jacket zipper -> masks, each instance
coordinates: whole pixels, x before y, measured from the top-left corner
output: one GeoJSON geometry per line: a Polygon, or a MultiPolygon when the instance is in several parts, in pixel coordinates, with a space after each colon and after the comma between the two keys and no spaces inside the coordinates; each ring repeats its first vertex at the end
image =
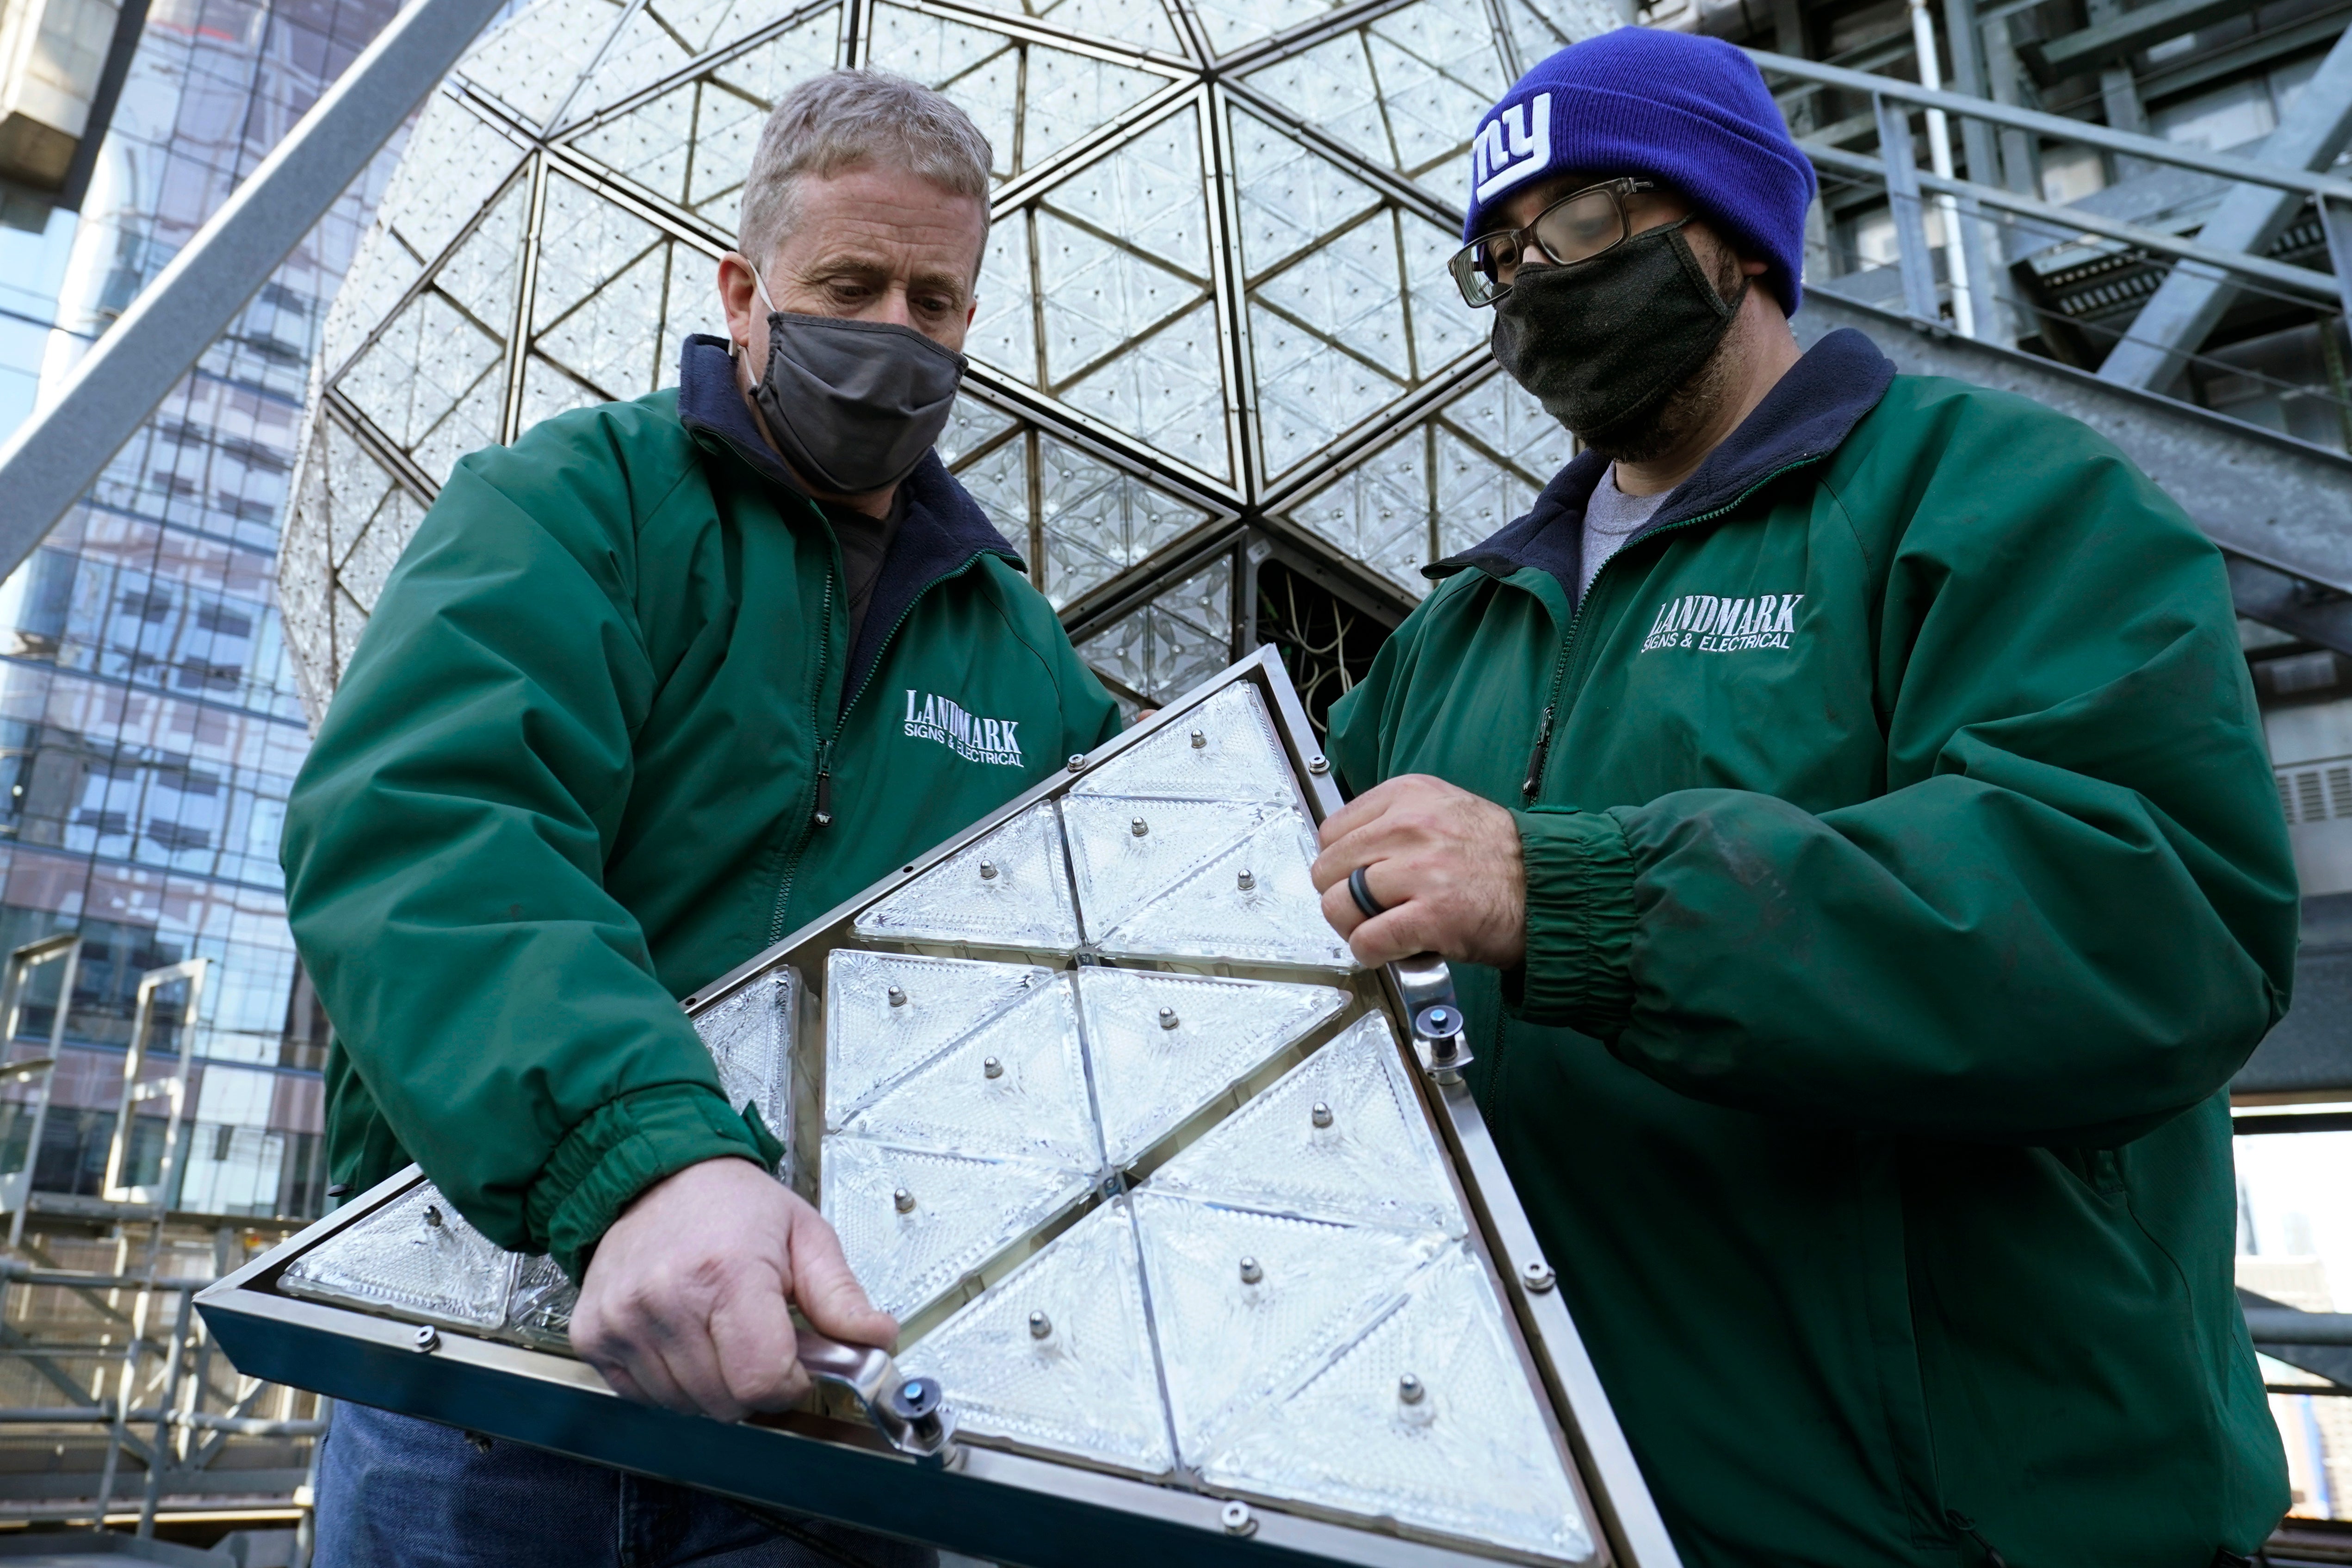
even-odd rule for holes
{"type": "MultiPolygon", "coordinates": [[[[798,833],[772,907],[768,942],[771,947],[783,939],[790,897],[802,862],[817,829],[828,826],[833,823],[831,762],[834,751],[860,697],[868,689],[887,649],[922,599],[940,584],[969,570],[984,551],[923,584],[891,626],[857,689],[844,701],[830,734],[821,741],[818,750],[812,810],[798,833]]],[[[817,727],[824,673],[821,669],[811,700],[812,730],[817,727]]],[[[833,579],[829,570],[825,595],[825,635],[829,644],[833,579]]]]}
{"type": "Polygon", "coordinates": [[[1570,658],[1586,619],[1585,610],[1611,568],[1632,544],[1714,520],[1729,513],[1755,493],[1791,471],[1820,460],[1827,453],[1807,456],[1771,471],[1717,508],[1636,533],[1603,563],[1574,610],[1557,658],[1522,792],[1524,805],[1534,804],[1549,755],[1564,677],[1570,672],[1570,658]]]}
{"type": "MultiPolygon", "coordinates": [[[[1612,568],[1631,545],[1662,534],[1713,521],[1732,511],[1752,495],[1789,473],[1820,460],[1829,454],[1813,454],[1777,468],[1716,509],[1635,533],[1602,564],[1574,610],[1561,642],[1523,786],[1523,805],[1534,805],[1549,756],[1565,679],[1570,672],[1570,658],[1588,618],[1585,612],[1612,568]]],[[[1500,1087],[1508,1037],[1500,1012],[1496,1015],[1487,1083],[1500,1087]]]]}

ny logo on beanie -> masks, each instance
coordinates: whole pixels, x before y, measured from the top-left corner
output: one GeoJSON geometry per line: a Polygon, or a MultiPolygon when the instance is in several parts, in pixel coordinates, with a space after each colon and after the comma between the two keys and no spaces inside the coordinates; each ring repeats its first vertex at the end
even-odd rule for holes
{"type": "Polygon", "coordinates": [[[1482,202],[1501,190],[1542,172],[1549,163],[1551,145],[1550,93],[1537,95],[1531,106],[1512,103],[1482,127],[1474,144],[1474,186],[1476,198],[1482,202]]]}

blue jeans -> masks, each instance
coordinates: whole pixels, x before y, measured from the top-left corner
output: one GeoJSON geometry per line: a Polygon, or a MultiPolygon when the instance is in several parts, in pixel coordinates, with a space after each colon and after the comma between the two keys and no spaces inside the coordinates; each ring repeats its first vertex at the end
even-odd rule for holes
{"type": "Polygon", "coordinates": [[[757,1519],[717,1496],[371,1407],[339,1403],[320,1456],[314,1568],[936,1568],[933,1551],[809,1518],[781,1527],[757,1519]]]}

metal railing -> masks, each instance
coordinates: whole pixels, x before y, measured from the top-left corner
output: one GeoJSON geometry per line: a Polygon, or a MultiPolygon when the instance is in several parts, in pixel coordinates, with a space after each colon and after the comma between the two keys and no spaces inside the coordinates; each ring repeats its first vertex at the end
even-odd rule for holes
{"type": "MultiPolygon", "coordinates": [[[[1906,313],[1933,323],[1944,316],[1925,225],[1923,197],[1949,195],[1958,210],[1959,286],[1986,300],[1996,297],[1987,209],[2027,221],[2053,242],[2094,237],[2155,256],[2209,267],[2242,283],[2331,308],[2352,307],[2352,181],[2228,153],[2221,153],[1882,76],[1759,50],[1746,51],[1768,78],[1804,84],[1800,92],[1832,89],[1866,98],[1879,131],[1880,156],[1873,157],[1810,139],[1801,144],[1818,168],[1880,183],[1890,195],[1906,313]],[[1919,167],[1908,121],[1916,109],[2172,167],[2309,197],[2321,213],[2335,268],[2332,276],[2019,193],[1979,179],[1947,177],[1919,167]]],[[[1984,312],[1978,312],[1976,337],[1985,335],[1984,312]]]]}

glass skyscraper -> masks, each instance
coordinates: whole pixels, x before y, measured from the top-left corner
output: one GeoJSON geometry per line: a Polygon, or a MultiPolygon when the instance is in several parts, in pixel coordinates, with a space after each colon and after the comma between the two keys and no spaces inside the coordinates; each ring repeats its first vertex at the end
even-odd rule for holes
{"type": "MultiPolygon", "coordinates": [[[[189,1045],[198,1056],[174,1207],[230,1215],[310,1214],[321,1205],[320,1067],[327,1025],[301,975],[286,925],[276,849],[285,798],[309,741],[275,603],[276,554],[319,329],[396,146],[343,198],[115,458],[100,480],[0,589],[0,951],[67,930],[86,939],[36,1174],[38,1188],[95,1194],[104,1172],[141,973],[190,957],[214,960],[194,1028],[167,1000],[157,1017],[160,1073],[189,1045]]],[[[155,0],[79,217],[10,207],[10,218],[44,226],[0,230],[0,430],[9,429],[171,258],[394,14],[397,0],[155,0]]],[[[16,1058],[45,1048],[55,1003],[38,994],[17,1018],[16,1058]]],[[[20,1160],[29,1119],[15,1115],[3,1166],[20,1160]]],[[[131,1142],[152,1164],[161,1121],[131,1142]]]]}

